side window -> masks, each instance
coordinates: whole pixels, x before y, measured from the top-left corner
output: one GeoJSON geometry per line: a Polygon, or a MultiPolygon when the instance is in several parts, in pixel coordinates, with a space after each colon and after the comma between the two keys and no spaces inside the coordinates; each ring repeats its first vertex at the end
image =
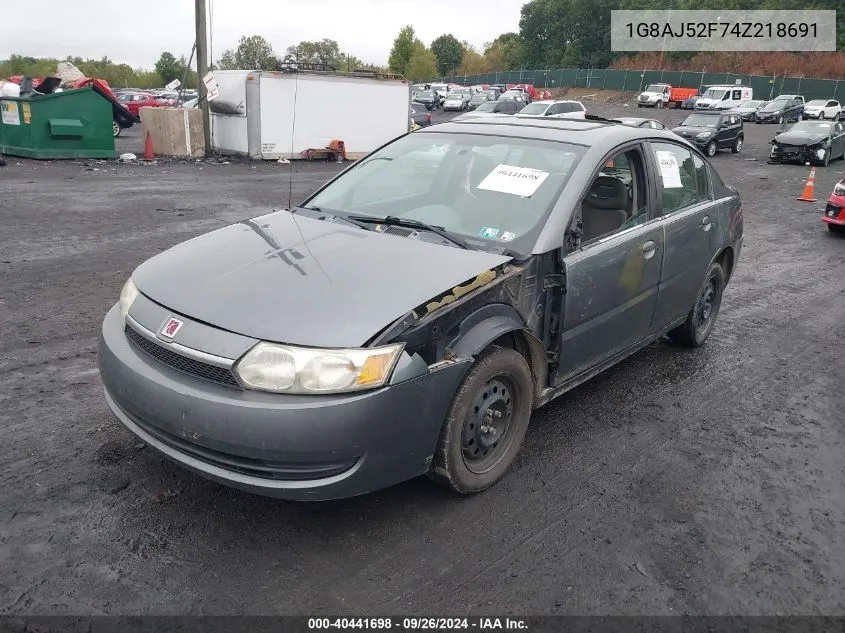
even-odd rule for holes
{"type": "Polygon", "coordinates": [[[632,149],[615,155],[609,159],[589,187],[581,205],[582,243],[586,244],[643,223],[648,220],[648,212],[645,182],[645,173],[640,152],[632,149]]]}
{"type": "Polygon", "coordinates": [[[670,143],[652,143],[655,164],[659,173],[658,194],[662,201],[663,215],[680,211],[689,207],[710,199],[706,165],[698,156],[694,156],[690,150],[670,143]]]}
{"type": "Polygon", "coordinates": [[[733,93],[733,100],[740,100],[741,98],[742,91],[740,90],[734,90],[733,93]]]}
{"type": "Polygon", "coordinates": [[[550,116],[558,114],[561,112],[560,105],[561,104],[552,104],[545,113],[545,116],[550,116]]]}

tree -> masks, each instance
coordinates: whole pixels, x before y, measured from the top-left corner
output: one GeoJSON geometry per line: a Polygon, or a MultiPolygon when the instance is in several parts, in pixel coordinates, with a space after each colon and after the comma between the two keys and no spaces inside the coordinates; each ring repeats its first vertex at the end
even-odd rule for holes
{"type": "Polygon", "coordinates": [[[468,42],[463,42],[464,54],[461,63],[457,69],[458,74],[472,75],[485,73],[490,71],[490,65],[487,59],[483,56],[468,42]]]}
{"type": "Polygon", "coordinates": [[[325,39],[318,41],[303,41],[295,46],[289,46],[286,51],[286,59],[294,62],[318,64],[326,64],[343,71],[352,71],[360,69],[373,69],[373,67],[355,56],[341,51],[338,42],[330,39],[325,39]]]}
{"type": "Polygon", "coordinates": [[[413,51],[406,71],[405,76],[413,81],[423,81],[435,79],[438,75],[438,62],[437,58],[433,52],[425,47],[423,43],[417,40],[414,45],[413,51]]]}
{"type": "Polygon", "coordinates": [[[522,51],[522,41],[518,33],[510,32],[499,35],[495,40],[486,44],[484,48],[484,55],[487,59],[491,71],[502,71],[518,69],[521,67],[522,51]]]}
{"type": "Polygon", "coordinates": [[[238,46],[235,50],[225,50],[216,64],[220,69],[261,70],[277,70],[278,60],[272,47],[264,38],[258,35],[248,37],[244,36],[240,38],[238,46]]]}
{"type": "Polygon", "coordinates": [[[410,24],[401,29],[393,44],[389,57],[389,67],[391,71],[404,75],[407,75],[408,68],[417,40],[414,29],[410,24]]]}
{"type": "Polygon", "coordinates": [[[463,58],[464,52],[463,44],[450,34],[444,34],[435,39],[432,43],[430,49],[436,58],[438,68],[440,75],[448,75],[452,71],[459,66],[463,58]]]}
{"type": "Polygon", "coordinates": [[[184,67],[175,57],[171,52],[164,51],[155,65],[155,70],[159,77],[163,86],[178,78],[181,80],[184,67]]]}

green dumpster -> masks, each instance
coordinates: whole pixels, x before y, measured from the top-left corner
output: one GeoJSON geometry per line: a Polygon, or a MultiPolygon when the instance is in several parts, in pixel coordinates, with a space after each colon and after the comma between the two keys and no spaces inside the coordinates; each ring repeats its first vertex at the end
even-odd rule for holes
{"type": "Polygon", "coordinates": [[[92,85],[87,87],[50,94],[0,98],[0,154],[40,159],[97,158],[114,158],[116,153],[113,132],[113,104],[93,89],[92,85]]]}

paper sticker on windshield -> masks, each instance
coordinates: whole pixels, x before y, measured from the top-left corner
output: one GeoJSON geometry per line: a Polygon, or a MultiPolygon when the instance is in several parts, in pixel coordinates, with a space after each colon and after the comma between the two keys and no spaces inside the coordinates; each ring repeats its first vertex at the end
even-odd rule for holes
{"type": "Polygon", "coordinates": [[[480,237],[487,239],[496,239],[499,234],[500,230],[497,228],[486,227],[482,227],[482,228],[479,232],[480,237]]]}
{"type": "Polygon", "coordinates": [[[663,182],[664,188],[683,188],[681,180],[679,167],[676,155],[670,151],[656,151],[656,156],[663,182]]]}
{"type": "Polygon", "coordinates": [[[499,238],[500,241],[504,241],[506,242],[513,241],[516,237],[515,233],[509,232],[504,232],[499,238]]]}
{"type": "Polygon", "coordinates": [[[535,169],[500,164],[478,185],[478,189],[493,191],[524,197],[529,197],[534,194],[550,173],[535,169]]]}

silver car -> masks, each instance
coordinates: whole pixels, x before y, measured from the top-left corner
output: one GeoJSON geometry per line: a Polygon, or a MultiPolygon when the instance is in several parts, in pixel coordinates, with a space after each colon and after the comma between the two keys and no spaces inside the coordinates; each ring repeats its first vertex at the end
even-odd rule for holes
{"type": "Polygon", "coordinates": [[[443,123],[400,137],[339,174],[299,206],[246,220],[179,244],[136,267],[102,324],[98,361],[108,407],[140,439],[183,467],[224,484],[265,495],[302,500],[348,498],[424,474],[462,495],[484,490],[502,478],[518,454],[533,411],[666,334],[681,346],[700,347],[711,336],[723,293],[742,254],[743,226],[740,198],[696,149],[669,132],[604,121],[503,117],[443,123]]]}

